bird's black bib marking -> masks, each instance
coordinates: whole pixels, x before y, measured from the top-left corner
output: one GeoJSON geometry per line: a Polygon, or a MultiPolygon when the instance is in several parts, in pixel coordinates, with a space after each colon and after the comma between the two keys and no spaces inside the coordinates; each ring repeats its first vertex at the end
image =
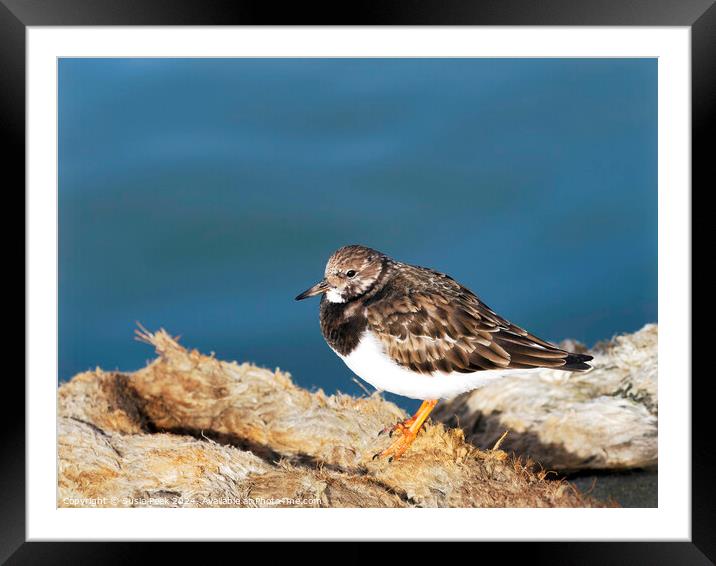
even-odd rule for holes
{"type": "Polygon", "coordinates": [[[341,355],[346,356],[356,348],[367,325],[367,320],[362,312],[363,308],[355,308],[358,306],[352,302],[346,303],[332,303],[323,295],[320,304],[320,324],[322,333],[329,346],[341,355]]]}

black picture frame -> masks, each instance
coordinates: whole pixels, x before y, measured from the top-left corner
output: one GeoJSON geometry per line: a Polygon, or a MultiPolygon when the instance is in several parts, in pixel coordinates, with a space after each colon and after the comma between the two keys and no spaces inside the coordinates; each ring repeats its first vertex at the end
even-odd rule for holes
{"type": "MultiPolygon", "coordinates": [[[[6,195],[23,193],[25,178],[25,39],[27,26],[192,25],[460,25],[619,26],[690,26],[692,42],[692,186],[712,187],[716,172],[710,143],[714,137],[713,118],[716,105],[716,5],[713,0],[543,0],[539,2],[527,0],[426,0],[342,3],[281,3],[235,0],[0,0],[0,126],[5,147],[2,158],[6,195]]],[[[692,542],[491,543],[507,558],[559,564],[710,564],[716,562],[716,501],[713,477],[714,455],[709,416],[708,378],[705,374],[692,380],[692,542]]],[[[128,562],[145,554],[129,543],[25,543],[25,427],[24,406],[17,415],[8,410],[0,411],[4,420],[0,493],[0,560],[13,564],[128,562]]],[[[11,373],[5,381],[5,397],[18,407],[25,396],[24,383],[11,373]]],[[[362,544],[349,554],[352,561],[371,561],[377,550],[362,544]]],[[[278,560],[282,549],[272,549],[273,560],[278,560]]],[[[324,551],[305,549],[312,557],[324,551]]],[[[179,551],[187,558],[185,546],[179,551]]]]}

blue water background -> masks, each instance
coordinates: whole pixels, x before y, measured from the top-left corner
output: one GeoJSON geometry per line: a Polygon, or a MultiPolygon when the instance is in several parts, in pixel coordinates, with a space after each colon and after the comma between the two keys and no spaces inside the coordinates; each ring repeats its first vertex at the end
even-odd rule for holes
{"type": "Polygon", "coordinates": [[[292,298],[321,277],[325,261],[334,248],[350,243],[367,244],[406,262],[433,267],[466,284],[502,315],[550,340],[573,337],[588,344],[621,332],[630,332],[657,318],[657,61],[653,59],[61,59],[59,67],[59,379],[90,368],[135,370],[152,358],[152,350],[132,339],[136,323],[181,335],[184,344],[221,357],[287,369],[301,386],[361,394],[348,370],[324,343],[319,331],[317,300],[295,303],[292,298]]]}

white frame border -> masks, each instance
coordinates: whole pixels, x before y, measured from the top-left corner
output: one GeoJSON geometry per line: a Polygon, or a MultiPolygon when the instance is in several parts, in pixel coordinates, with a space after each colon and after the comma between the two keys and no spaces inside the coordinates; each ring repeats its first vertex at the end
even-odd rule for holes
{"type": "Polygon", "coordinates": [[[283,28],[261,27],[28,27],[27,32],[27,380],[27,540],[187,540],[276,539],[567,540],[691,540],[691,485],[690,226],[691,158],[690,27],[649,28],[489,27],[301,27],[283,28]],[[423,510],[353,509],[60,509],[56,508],[57,271],[57,57],[148,57],[658,57],[659,181],[659,320],[660,404],[659,450],[664,455],[659,468],[658,509],[427,509],[423,510]]]}

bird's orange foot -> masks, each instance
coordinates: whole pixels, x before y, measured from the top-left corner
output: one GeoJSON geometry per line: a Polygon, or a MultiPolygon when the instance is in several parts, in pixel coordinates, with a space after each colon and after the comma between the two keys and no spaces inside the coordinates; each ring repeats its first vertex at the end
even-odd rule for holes
{"type": "Polygon", "coordinates": [[[399,428],[402,434],[386,449],[374,455],[373,459],[388,457],[388,462],[391,462],[401,457],[408,449],[412,444],[417,436],[417,432],[408,427],[403,426],[399,428]]]}
{"type": "Polygon", "coordinates": [[[377,458],[388,457],[389,462],[396,460],[411,446],[423,424],[436,404],[438,400],[424,400],[417,412],[411,417],[389,428],[391,435],[396,430],[400,430],[401,434],[399,438],[392,443],[388,448],[374,455],[373,460],[377,458]]]}
{"type": "Polygon", "coordinates": [[[416,420],[415,416],[402,420],[393,425],[384,428],[378,432],[378,436],[388,433],[389,437],[392,437],[396,430],[404,434],[407,432],[410,427],[416,420]]]}

